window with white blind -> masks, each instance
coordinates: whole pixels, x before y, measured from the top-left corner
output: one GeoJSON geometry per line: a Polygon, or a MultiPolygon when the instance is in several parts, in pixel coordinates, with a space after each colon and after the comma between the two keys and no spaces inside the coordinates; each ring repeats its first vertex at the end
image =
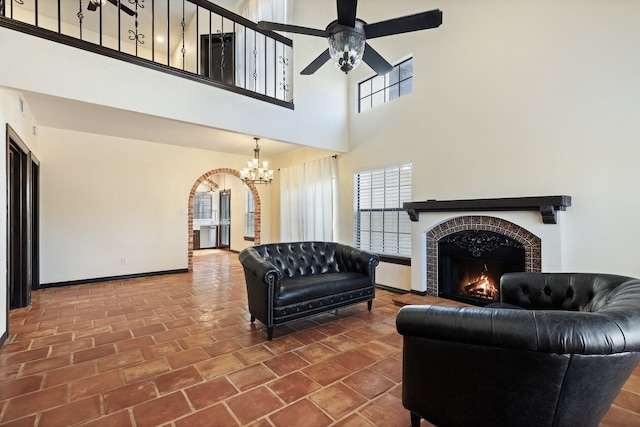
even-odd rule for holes
{"type": "Polygon", "coordinates": [[[255,219],[255,215],[254,200],[253,195],[250,190],[245,190],[245,225],[244,238],[247,240],[253,240],[255,237],[254,227],[255,219]]]}
{"type": "Polygon", "coordinates": [[[356,173],[354,177],[354,201],[355,221],[354,226],[355,234],[354,239],[356,247],[382,255],[405,257],[411,257],[411,227],[409,215],[402,208],[404,202],[411,202],[411,171],[413,165],[409,162],[402,164],[356,173]]]}

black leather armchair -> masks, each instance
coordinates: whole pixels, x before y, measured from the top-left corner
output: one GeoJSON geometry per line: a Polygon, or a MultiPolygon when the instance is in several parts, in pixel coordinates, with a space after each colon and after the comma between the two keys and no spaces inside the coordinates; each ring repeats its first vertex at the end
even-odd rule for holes
{"type": "Polygon", "coordinates": [[[501,301],[484,307],[404,306],[397,315],[397,329],[403,336],[403,405],[411,412],[412,426],[418,426],[422,417],[439,427],[454,426],[529,426],[580,427],[597,426],[624,384],[640,361],[640,280],[628,277],[604,274],[540,273],[507,273],[501,279],[501,301]]]}
{"type": "Polygon", "coordinates": [[[375,269],[379,262],[379,256],[337,242],[293,242],[266,244],[246,248],[240,252],[239,259],[244,268],[251,321],[259,320],[267,326],[268,340],[272,339],[274,326],[278,324],[357,303],[366,301],[370,311],[375,297],[375,269]]]}

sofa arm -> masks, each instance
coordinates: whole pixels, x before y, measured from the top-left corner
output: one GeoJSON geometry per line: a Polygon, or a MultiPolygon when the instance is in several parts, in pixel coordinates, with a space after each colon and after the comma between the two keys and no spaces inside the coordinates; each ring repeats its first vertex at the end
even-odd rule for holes
{"type": "Polygon", "coordinates": [[[252,276],[265,284],[272,285],[281,281],[282,277],[282,273],[272,264],[261,257],[253,247],[248,247],[241,251],[239,255],[239,260],[245,270],[245,274],[248,274],[252,276]]]}
{"type": "Polygon", "coordinates": [[[602,314],[571,311],[510,309],[479,307],[453,307],[424,305],[426,306],[406,306],[401,308],[396,318],[397,331],[403,335],[452,342],[548,353],[603,354],[632,350],[627,345],[624,334],[613,318],[602,314]]]}
{"type": "Polygon", "coordinates": [[[361,273],[371,277],[375,280],[375,269],[379,262],[379,255],[368,252],[343,244],[336,244],[336,251],[340,256],[341,262],[339,267],[345,271],[361,273]]]}

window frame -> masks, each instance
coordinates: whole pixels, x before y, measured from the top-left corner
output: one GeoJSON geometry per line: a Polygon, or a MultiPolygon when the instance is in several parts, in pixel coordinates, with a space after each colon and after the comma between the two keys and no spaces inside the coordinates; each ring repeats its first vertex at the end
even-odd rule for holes
{"type": "Polygon", "coordinates": [[[357,89],[358,95],[357,103],[358,107],[358,114],[367,111],[413,92],[413,57],[411,56],[395,65],[392,71],[384,75],[375,75],[360,82],[357,89]],[[362,108],[365,101],[369,102],[367,108],[362,108]],[[393,90],[397,90],[397,95],[391,95],[393,90]],[[374,101],[374,99],[382,97],[382,100],[374,101]],[[411,73],[403,75],[408,69],[411,73]]]}
{"type": "Polygon", "coordinates": [[[378,253],[383,261],[399,264],[410,265],[411,253],[411,222],[409,216],[403,208],[403,203],[411,201],[411,187],[412,161],[360,171],[354,173],[354,245],[362,250],[378,253]],[[369,224],[369,228],[363,229],[365,224],[369,224]],[[384,175],[381,182],[379,177],[380,174],[384,175]],[[394,199],[390,204],[388,199],[394,199]]]}
{"type": "Polygon", "coordinates": [[[211,191],[197,191],[194,196],[194,200],[193,217],[194,220],[208,220],[212,219],[213,207],[213,199],[211,191]]]}

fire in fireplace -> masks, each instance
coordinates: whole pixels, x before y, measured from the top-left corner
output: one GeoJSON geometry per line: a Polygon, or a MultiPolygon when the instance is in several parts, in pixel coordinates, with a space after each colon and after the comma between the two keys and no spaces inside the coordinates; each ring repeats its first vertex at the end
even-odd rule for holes
{"type": "Polygon", "coordinates": [[[500,278],[505,272],[520,271],[525,271],[525,249],[522,244],[506,236],[495,232],[476,230],[465,230],[445,236],[438,241],[438,266],[439,296],[479,305],[483,305],[500,300],[499,285],[500,278]]]}
{"type": "Polygon", "coordinates": [[[494,279],[489,273],[487,266],[487,262],[485,262],[482,272],[470,281],[467,279],[462,282],[461,285],[460,293],[482,299],[494,300],[499,298],[499,291],[494,279]]]}

